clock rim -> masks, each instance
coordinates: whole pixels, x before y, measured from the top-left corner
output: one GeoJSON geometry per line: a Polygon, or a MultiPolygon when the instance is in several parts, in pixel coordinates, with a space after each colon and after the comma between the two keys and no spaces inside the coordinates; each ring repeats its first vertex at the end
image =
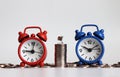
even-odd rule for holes
{"type": "Polygon", "coordinates": [[[104,43],[103,45],[102,41],[98,40],[100,39],[94,36],[86,36],[84,37],[79,40],[78,41],[76,45],[75,49],[77,56],[81,62],[89,64],[97,63],[98,62],[102,59],[104,52],[105,48],[104,47],[104,43]],[[100,49],[102,49],[101,53],[98,58],[94,59],[96,60],[89,61],[82,58],[79,54],[78,47],[82,40],[86,39],[87,38],[93,38],[99,42],[102,48],[100,49]]]}
{"type": "Polygon", "coordinates": [[[47,50],[45,45],[42,41],[42,40],[39,39],[34,37],[30,37],[26,39],[21,42],[18,48],[18,55],[21,61],[24,62],[24,63],[32,66],[37,65],[43,62],[44,62],[45,59],[47,54],[47,50]],[[21,55],[21,51],[20,51],[23,44],[27,41],[29,40],[36,40],[40,42],[42,44],[43,48],[44,51],[42,52],[44,52],[41,58],[38,58],[40,59],[34,62],[29,62],[24,59],[21,55]]]}

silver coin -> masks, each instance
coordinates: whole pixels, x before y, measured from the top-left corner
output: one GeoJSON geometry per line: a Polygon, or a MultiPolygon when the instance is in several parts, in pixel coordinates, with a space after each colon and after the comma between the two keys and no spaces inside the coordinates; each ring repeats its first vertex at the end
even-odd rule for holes
{"type": "Polygon", "coordinates": [[[67,44],[55,44],[55,66],[58,67],[65,67],[66,66],[67,58],[67,44]]]}

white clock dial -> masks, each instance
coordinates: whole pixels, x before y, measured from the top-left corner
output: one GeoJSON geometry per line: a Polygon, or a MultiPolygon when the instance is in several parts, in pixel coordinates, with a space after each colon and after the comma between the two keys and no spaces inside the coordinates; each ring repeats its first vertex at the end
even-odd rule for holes
{"type": "Polygon", "coordinates": [[[84,39],[79,43],[78,50],[77,50],[81,58],[87,61],[91,61],[95,60],[100,56],[102,51],[102,47],[99,41],[94,38],[86,38],[84,39]]]}
{"type": "Polygon", "coordinates": [[[20,53],[23,59],[28,62],[35,62],[39,60],[42,56],[44,52],[44,49],[41,43],[37,40],[31,39],[32,40],[28,40],[22,44],[21,48],[20,53]]]}

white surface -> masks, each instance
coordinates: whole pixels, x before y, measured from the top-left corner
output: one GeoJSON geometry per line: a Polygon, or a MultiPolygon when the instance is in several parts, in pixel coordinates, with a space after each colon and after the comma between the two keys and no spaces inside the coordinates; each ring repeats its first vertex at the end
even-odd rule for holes
{"type": "Polygon", "coordinates": [[[29,25],[40,25],[42,28],[42,30],[47,30],[48,32],[48,41],[46,42],[48,53],[45,62],[50,63],[54,63],[54,44],[57,43],[57,37],[58,35],[62,35],[64,36],[63,40],[68,46],[68,62],[71,62],[78,61],[78,59],[75,53],[75,47],[76,43],[74,39],[75,34],[75,30],[80,28],[82,24],[93,23],[99,25],[100,30],[102,27],[105,31],[105,40],[103,41],[105,45],[105,53],[102,59],[103,63],[108,63],[110,64],[118,62],[120,59],[120,55],[119,57],[120,51],[120,45],[119,47],[120,41],[120,34],[119,36],[120,30],[120,0],[0,0],[0,49],[0,63],[9,63],[7,62],[14,63],[19,63],[20,61],[17,54],[17,49],[19,44],[17,40],[19,31],[23,31],[26,26],[29,25]]]}
{"type": "Polygon", "coordinates": [[[24,68],[22,69],[0,69],[0,76],[5,77],[120,77],[119,71],[120,69],[118,68],[111,68],[105,69],[107,68],[103,69],[105,68],[26,68],[26,69],[24,68]]]}

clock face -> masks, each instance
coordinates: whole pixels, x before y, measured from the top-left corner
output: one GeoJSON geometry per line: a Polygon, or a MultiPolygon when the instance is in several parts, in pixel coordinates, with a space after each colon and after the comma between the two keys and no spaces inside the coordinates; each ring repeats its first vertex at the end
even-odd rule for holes
{"type": "Polygon", "coordinates": [[[44,52],[44,50],[43,46],[39,41],[34,39],[32,39],[25,41],[21,46],[20,50],[20,54],[22,58],[23,59],[27,62],[37,62],[39,59],[40,61],[40,59],[42,56],[44,52]]]}
{"type": "Polygon", "coordinates": [[[102,46],[101,42],[92,37],[90,38],[86,38],[79,42],[77,50],[78,54],[80,57],[81,58],[86,61],[93,61],[97,59],[101,56],[103,46],[102,48],[102,46]]]}

